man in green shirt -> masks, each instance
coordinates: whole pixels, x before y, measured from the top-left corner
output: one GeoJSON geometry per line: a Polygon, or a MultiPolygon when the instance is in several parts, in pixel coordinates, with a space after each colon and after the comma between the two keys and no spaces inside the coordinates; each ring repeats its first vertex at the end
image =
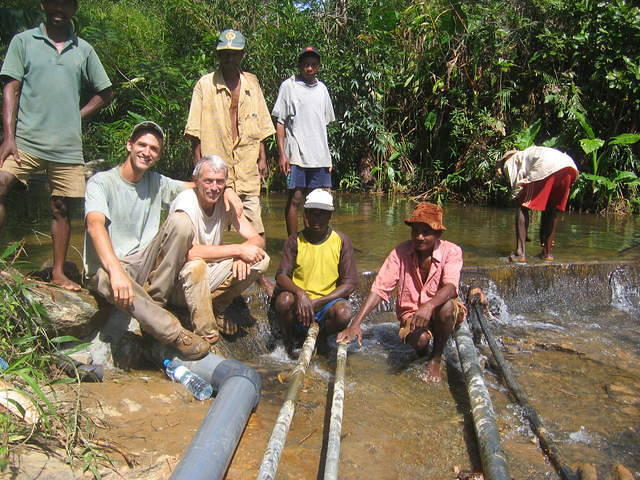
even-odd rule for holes
{"type": "Polygon", "coordinates": [[[5,83],[3,90],[3,141],[0,147],[0,230],[6,218],[5,197],[17,180],[25,184],[33,172],[47,170],[51,194],[53,257],[52,282],[68,290],[79,290],[80,286],[65,276],[63,269],[70,237],[69,199],[84,196],[85,185],[82,148],[81,122],[109,103],[113,95],[110,81],[96,53],[88,43],[76,36],[72,29],[71,20],[78,8],[78,0],[42,0],[40,5],[46,16],[46,22],[38,27],[18,34],[11,41],[0,75],[5,83]],[[80,109],[80,92],[83,84],[96,94],[80,109]]]}

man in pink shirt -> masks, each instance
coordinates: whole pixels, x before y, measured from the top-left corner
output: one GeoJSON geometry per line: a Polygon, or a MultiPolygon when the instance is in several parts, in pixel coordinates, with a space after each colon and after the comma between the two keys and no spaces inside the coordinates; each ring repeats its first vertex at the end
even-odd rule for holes
{"type": "Polygon", "coordinates": [[[433,338],[431,356],[420,379],[429,382],[439,382],[441,378],[442,354],[447,341],[456,326],[463,321],[467,310],[458,297],[458,287],[463,260],[461,247],[440,238],[444,229],[442,208],[432,203],[423,202],[417,205],[411,216],[404,222],[411,227],[411,239],[398,245],[388,256],[378,273],[370,293],[363,306],[352,320],[350,326],[338,334],[336,342],[349,341],[356,337],[361,344],[362,337],[361,322],[382,301],[389,301],[393,291],[397,286],[396,314],[400,322],[399,336],[404,342],[409,344],[419,353],[424,351],[433,338]]]}

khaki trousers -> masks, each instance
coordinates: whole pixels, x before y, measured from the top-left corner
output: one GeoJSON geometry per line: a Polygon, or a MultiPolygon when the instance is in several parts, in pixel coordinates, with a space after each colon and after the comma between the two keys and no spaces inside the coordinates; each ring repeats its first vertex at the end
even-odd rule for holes
{"type": "Polygon", "coordinates": [[[175,288],[169,302],[178,306],[185,306],[189,308],[195,333],[204,336],[209,335],[217,331],[217,327],[223,328],[223,325],[218,325],[214,311],[220,318],[235,296],[239,295],[267,270],[270,259],[266,255],[263,260],[251,266],[251,270],[247,278],[241,281],[234,277],[232,269],[234,259],[227,259],[216,262],[207,263],[200,259],[187,262],[179,275],[181,288],[175,288]]]}
{"type": "MultiPolygon", "coordinates": [[[[141,251],[120,260],[133,285],[134,293],[133,309],[131,313],[138,321],[142,329],[162,343],[172,343],[183,329],[178,318],[164,308],[177,285],[179,276],[184,265],[187,253],[192,246],[194,237],[192,223],[188,216],[182,212],[177,212],[169,216],[151,243],[141,251]]],[[[113,296],[109,274],[101,267],[89,282],[89,288],[95,291],[113,304],[113,296]]],[[[201,281],[206,287],[206,278],[201,281]]]]}
{"type": "MultiPolygon", "coordinates": [[[[162,343],[169,344],[177,338],[183,327],[177,317],[163,307],[168,304],[189,308],[194,332],[202,337],[217,332],[217,323],[213,309],[221,315],[233,299],[248,287],[269,267],[269,256],[252,266],[250,275],[243,281],[236,280],[232,272],[233,259],[228,259],[213,263],[205,263],[201,258],[185,263],[186,255],[193,243],[194,238],[192,222],[184,212],[176,212],[169,216],[151,243],[143,250],[120,260],[133,285],[134,297],[132,314],[138,321],[142,329],[162,343]]],[[[89,287],[113,304],[113,294],[108,273],[101,267],[89,282],[89,287]]]]}

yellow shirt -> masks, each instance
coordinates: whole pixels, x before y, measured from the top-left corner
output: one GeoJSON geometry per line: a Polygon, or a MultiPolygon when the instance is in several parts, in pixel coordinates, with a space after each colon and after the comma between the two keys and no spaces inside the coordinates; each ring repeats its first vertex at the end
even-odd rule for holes
{"type": "Polygon", "coordinates": [[[297,254],[293,271],[292,280],[295,285],[304,290],[311,299],[320,298],[329,294],[335,290],[339,277],[339,268],[342,245],[342,238],[333,230],[327,239],[321,243],[317,244],[310,243],[301,232],[297,237],[297,254]]]}
{"type": "Polygon", "coordinates": [[[240,94],[238,108],[238,128],[239,136],[233,144],[229,111],[231,104],[231,93],[224,80],[222,74],[219,70],[203,76],[197,83],[194,89],[188,118],[184,133],[201,140],[201,155],[217,155],[224,159],[229,168],[229,178],[227,184],[239,194],[250,195],[260,195],[260,179],[257,163],[261,141],[276,132],[260,86],[256,76],[243,71],[240,76],[240,94]]]}

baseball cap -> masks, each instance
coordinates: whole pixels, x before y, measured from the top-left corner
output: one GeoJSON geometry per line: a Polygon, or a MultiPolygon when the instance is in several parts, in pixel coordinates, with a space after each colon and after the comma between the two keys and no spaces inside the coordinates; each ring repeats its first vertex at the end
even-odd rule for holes
{"type": "Polygon", "coordinates": [[[304,205],[304,209],[319,209],[329,211],[334,211],[333,200],[331,193],[323,189],[317,188],[310,192],[307,196],[304,205]]]}
{"type": "Polygon", "coordinates": [[[311,54],[312,55],[316,55],[320,60],[320,55],[318,50],[316,47],[312,46],[305,46],[300,52],[297,60],[301,60],[303,56],[311,54]]]}
{"type": "Polygon", "coordinates": [[[135,137],[138,132],[142,130],[152,131],[159,135],[159,136],[164,142],[165,136],[164,132],[159,125],[152,121],[144,121],[139,123],[134,126],[132,131],[130,137],[131,138],[135,137]]]}
{"type": "Polygon", "coordinates": [[[216,50],[244,50],[245,46],[245,39],[241,32],[231,29],[226,29],[220,33],[218,38],[216,50]]]}

